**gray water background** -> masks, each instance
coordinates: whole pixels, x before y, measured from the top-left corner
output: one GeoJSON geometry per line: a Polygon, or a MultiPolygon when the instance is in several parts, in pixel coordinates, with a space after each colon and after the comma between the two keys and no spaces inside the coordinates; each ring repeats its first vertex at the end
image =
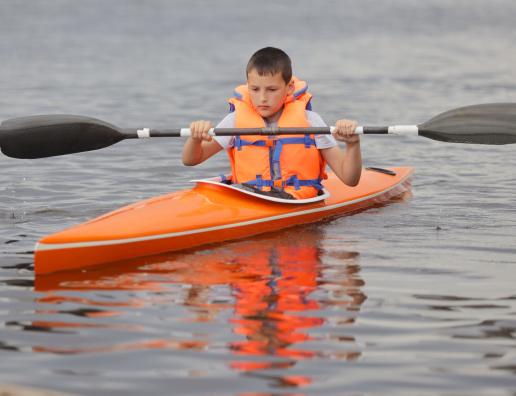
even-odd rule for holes
{"type": "MultiPolygon", "coordinates": [[[[180,165],[181,140],[125,141],[101,151],[37,160],[17,160],[0,155],[0,383],[24,384],[86,395],[393,395],[516,395],[516,158],[514,146],[479,146],[439,143],[424,138],[363,137],[364,164],[376,166],[414,166],[413,198],[325,223],[151,260],[167,269],[157,273],[138,265],[122,268],[92,284],[82,279],[83,291],[64,281],[55,291],[34,291],[32,247],[40,237],[135,201],[189,186],[189,179],[220,173],[228,168],[223,154],[194,169],[180,165]],[[278,245],[302,250],[306,246],[316,252],[317,284],[303,295],[303,284],[295,292],[318,306],[305,312],[278,312],[275,307],[245,318],[261,328],[280,328],[284,318],[318,322],[296,330],[306,337],[279,351],[271,345],[260,353],[241,352],[234,346],[247,341],[234,324],[243,318],[237,306],[240,291],[224,280],[205,286],[202,279],[204,257],[239,262],[242,250],[272,255],[278,245]],[[123,290],[115,287],[127,278],[134,285],[123,290]],[[185,275],[192,267],[200,276],[185,275]],[[255,366],[234,363],[251,360],[255,366]]],[[[453,107],[486,102],[516,102],[516,2],[509,0],[280,1],[241,2],[233,1],[24,1],[0,0],[0,120],[35,114],[60,113],[93,116],[123,127],[185,127],[194,119],[220,120],[227,110],[226,98],[244,78],[244,65],[255,50],[267,45],[282,47],[293,58],[295,74],[309,82],[315,108],[329,124],[341,117],[355,118],[363,125],[416,124],[453,107]]],[[[281,275],[255,276],[255,281],[281,281],[281,275]]]]}

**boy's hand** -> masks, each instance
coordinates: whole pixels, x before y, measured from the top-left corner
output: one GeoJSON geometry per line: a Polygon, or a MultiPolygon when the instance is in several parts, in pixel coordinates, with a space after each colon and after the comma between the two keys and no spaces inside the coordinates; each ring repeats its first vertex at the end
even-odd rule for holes
{"type": "Polygon", "coordinates": [[[195,141],[199,142],[206,141],[212,141],[212,136],[208,134],[209,130],[213,127],[210,121],[198,120],[200,121],[195,121],[190,124],[191,138],[195,141]]]}
{"type": "Polygon", "coordinates": [[[357,126],[357,122],[353,120],[342,119],[335,122],[335,129],[333,133],[334,139],[345,142],[347,144],[355,144],[359,142],[359,135],[355,134],[355,130],[357,126]]]}

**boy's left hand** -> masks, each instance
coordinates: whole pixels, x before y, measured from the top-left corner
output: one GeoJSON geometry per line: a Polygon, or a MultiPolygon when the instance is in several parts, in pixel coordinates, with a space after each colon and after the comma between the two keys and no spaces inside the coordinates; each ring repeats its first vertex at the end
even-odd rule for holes
{"type": "Polygon", "coordinates": [[[353,120],[342,119],[335,122],[335,129],[333,133],[334,138],[339,141],[342,141],[348,144],[355,144],[359,142],[359,135],[355,134],[355,130],[357,126],[357,122],[353,120]]]}

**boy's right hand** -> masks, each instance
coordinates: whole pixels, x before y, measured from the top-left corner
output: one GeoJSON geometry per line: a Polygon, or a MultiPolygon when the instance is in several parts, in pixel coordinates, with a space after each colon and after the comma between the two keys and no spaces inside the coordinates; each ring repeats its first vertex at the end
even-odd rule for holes
{"type": "Polygon", "coordinates": [[[212,141],[212,136],[207,132],[213,127],[210,121],[201,120],[195,121],[190,124],[191,138],[195,141],[199,142],[206,141],[212,141]]]}

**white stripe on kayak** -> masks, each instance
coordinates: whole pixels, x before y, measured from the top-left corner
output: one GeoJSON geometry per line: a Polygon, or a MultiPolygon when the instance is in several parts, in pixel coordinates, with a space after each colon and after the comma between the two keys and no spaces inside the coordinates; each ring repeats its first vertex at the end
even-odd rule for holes
{"type": "Polygon", "coordinates": [[[397,183],[390,188],[382,191],[375,194],[349,201],[324,207],[289,213],[253,220],[197,229],[150,236],[103,241],[67,243],[53,244],[36,243],[35,250],[40,251],[79,248],[106,246],[139,242],[176,237],[202,233],[240,227],[298,216],[327,211],[361,202],[378,196],[386,193],[403,184],[412,174],[411,172],[397,183]]]}

